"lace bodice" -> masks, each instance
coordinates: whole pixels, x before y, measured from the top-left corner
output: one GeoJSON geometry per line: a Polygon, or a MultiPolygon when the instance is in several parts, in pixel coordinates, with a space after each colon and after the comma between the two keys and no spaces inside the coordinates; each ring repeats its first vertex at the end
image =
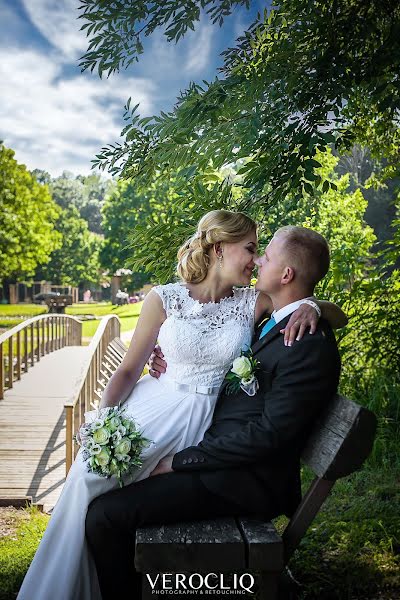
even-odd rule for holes
{"type": "Polygon", "coordinates": [[[161,326],[158,339],[166,361],[168,375],[180,383],[210,386],[220,386],[234,359],[239,356],[241,350],[250,346],[253,333],[255,308],[258,292],[253,288],[234,288],[233,296],[224,298],[219,302],[201,303],[191,297],[188,288],[178,282],[151,288],[161,297],[167,317],[161,326]]]}

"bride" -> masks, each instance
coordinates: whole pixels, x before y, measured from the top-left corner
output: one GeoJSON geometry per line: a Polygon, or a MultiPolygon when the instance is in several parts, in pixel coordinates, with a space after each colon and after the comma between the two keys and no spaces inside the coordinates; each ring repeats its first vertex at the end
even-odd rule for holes
{"type": "MultiPolygon", "coordinates": [[[[123,403],[127,413],[134,417],[144,435],[155,443],[142,451],[143,466],[125,480],[128,484],[148,477],[162,457],[199,443],[211,422],[219,388],[234,359],[239,356],[242,349],[250,346],[255,324],[265,312],[272,312],[270,298],[249,287],[257,249],[257,224],[245,214],[222,210],[208,212],[200,221],[196,231],[178,251],[178,274],[183,282],[155,286],[146,297],[131,343],[122,363],[109,381],[103,393],[100,408],[123,403]],[[157,379],[148,375],[138,379],[158,339],[169,369],[157,379]]],[[[80,450],[67,478],[44,535],[18,595],[18,600],[96,600],[101,598],[96,570],[85,539],[85,519],[88,506],[94,498],[119,486],[116,477],[106,479],[88,471],[80,450]]],[[[315,328],[317,319],[315,309],[305,302],[296,312],[296,333],[300,325],[315,328]]],[[[342,326],[346,319],[339,308],[329,303],[319,302],[324,316],[335,326],[342,326]]],[[[87,421],[96,417],[96,410],[84,415],[87,421]]]]}

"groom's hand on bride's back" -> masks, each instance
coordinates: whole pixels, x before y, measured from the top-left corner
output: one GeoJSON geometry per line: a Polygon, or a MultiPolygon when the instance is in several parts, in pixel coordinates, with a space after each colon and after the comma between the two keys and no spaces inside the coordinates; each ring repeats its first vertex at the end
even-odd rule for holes
{"type": "Polygon", "coordinates": [[[167,364],[165,360],[164,361],[164,356],[161,350],[160,346],[157,345],[154,349],[148,361],[149,369],[149,373],[152,377],[159,378],[161,374],[166,372],[167,364]]]}
{"type": "MultiPolygon", "coordinates": [[[[308,328],[311,335],[315,332],[319,318],[314,308],[307,304],[302,304],[291,316],[285,328],[279,331],[284,335],[284,342],[285,346],[292,346],[295,340],[297,341],[301,339],[308,328]]],[[[150,375],[155,378],[159,378],[161,374],[166,372],[167,364],[163,358],[164,356],[159,345],[157,345],[154,349],[148,361],[150,375]]]]}

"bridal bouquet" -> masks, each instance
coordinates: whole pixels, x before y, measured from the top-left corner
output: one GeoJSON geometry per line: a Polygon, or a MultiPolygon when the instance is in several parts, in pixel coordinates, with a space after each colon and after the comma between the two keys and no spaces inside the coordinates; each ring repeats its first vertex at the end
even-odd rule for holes
{"type": "Polygon", "coordinates": [[[142,466],[141,454],[143,449],[151,444],[150,440],[142,436],[134,420],[125,414],[125,410],[118,407],[107,407],[97,411],[97,416],[92,422],[83,424],[76,435],[75,440],[83,449],[83,458],[87,463],[89,471],[108,478],[114,475],[118,478],[120,487],[124,486],[122,476],[129,474],[135,469],[142,466]]]}

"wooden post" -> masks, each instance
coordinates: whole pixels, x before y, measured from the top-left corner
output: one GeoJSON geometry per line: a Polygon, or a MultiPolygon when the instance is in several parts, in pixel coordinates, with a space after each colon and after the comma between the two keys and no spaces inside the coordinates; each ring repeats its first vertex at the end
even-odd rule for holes
{"type": "Polygon", "coordinates": [[[28,329],[26,326],[24,329],[24,371],[25,373],[28,372],[28,329]]]}
{"type": "Polygon", "coordinates": [[[21,348],[20,331],[18,331],[17,334],[17,371],[16,375],[18,380],[22,379],[21,378],[21,348]]]}
{"type": "Polygon", "coordinates": [[[11,336],[8,341],[9,341],[8,354],[8,387],[10,390],[13,386],[13,370],[14,372],[13,365],[13,336],[11,336]]]}
{"type": "Polygon", "coordinates": [[[83,418],[85,407],[84,409],[85,397],[85,389],[86,381],[85,379],[81,388],[79,396],[77,409],[76,409],[79,414],[79,418],[80,424],[83,420],[83,418]]]}
{"type": "Polygon", "coordinates": [[[54,326],[54,318],[52,317],[50,317],[51,321],[51,352],[53,352],[55,348],[54,339],[55,335],[54,326]]]}
{"type": "Polygon", "coordinates": [[[73,421],[73,406],[69,405],[65,407],[66,415],[66,477],[68,474],[69,470],[72,465],[72,458],[73,446],[72,448],[73,440],[73,433],[72,429],[73,421]]]}
{"type": "Polygon", "coordinates": [[[3,349],[3,345],[1,342],[0,347],[0,399],[4,399],[4,386],[5,388],[4,381],[4,364],[3,349]]]}
{"type": "Polygon", "coordinates": [[[291,519],[282,535],[285,551],[285,565],[289,561],[294,551],[298,546],[305,533],[318,512],[321,506],[329,494],[335,482],[317,477],[315,477],[311,485],[291,519]]]}
{"type": "Polygon", "coordinates": [[[40,326],[39,321],[36,321],[36,338],[37,346],[36,351],[37,357],[37,361],[40,361],[40,326]]]}
{"type": "Polygon", "coordinates": [[[97,380],[96,373],[96,352],[95,354],[92,358],[91,365],[91,386],[90,399],[89,404],[93,402],[94,398],[94,393],[96,386],[96,378],[97,380]]]}
{"type": "Polygon", "coordinates": [[[46,319],[46,320],[47,339],[46,340],[46,353],[48,353],[51,351],[50,348],[50,319],[48,316],[46,319]]]}
{"type": "Polygon", "coordinates": [[[84,413],[87,409],[88,399],[88,373],[85,378],[84,385],[83,384],[82,405],[81,404],[82,411],[80,416],[81,422],[82,422],[84,418],[84,413]]]}
{"type": "Polygon", "coordinates": [[[87,386],[85,404],[85,411],[89,410],[91,398],[92,377],[92,363],[91,365],[90,363],[89,368],[87,375],[87,386]]]}
{"type": "Polygon", "coordinates": [[[30,327],[31,349],[30,347],[31,366],[35,365],[34,364],[34,325],[35,324],[31,323],[30,327]]]}
{"type": "Polygon", "coordinates": [[[46,353],[45,342],[45,319],[43,319],[41,320],[42,338],[42,353],[43,357],[46,353]]]}
{"type": "MultiPolygon", "coordinates": [[[[73,412],[73,433],[76,433],[81,423],[81,417],[80,412],[81,414],[80,408],[82,392],[81,393],[77,404],[74,405],[73,412]]],[[[73,444],[73,458],[74,460],[78,451],[78,448],[76,444],[73,444]]]]}
{"type": "Polygon", "coordinates": [[[81,346],[82,344],[82,322],[78,322],[80,323],[77,323],[78,329],[78,336],[77,345],[81,346]]]}

